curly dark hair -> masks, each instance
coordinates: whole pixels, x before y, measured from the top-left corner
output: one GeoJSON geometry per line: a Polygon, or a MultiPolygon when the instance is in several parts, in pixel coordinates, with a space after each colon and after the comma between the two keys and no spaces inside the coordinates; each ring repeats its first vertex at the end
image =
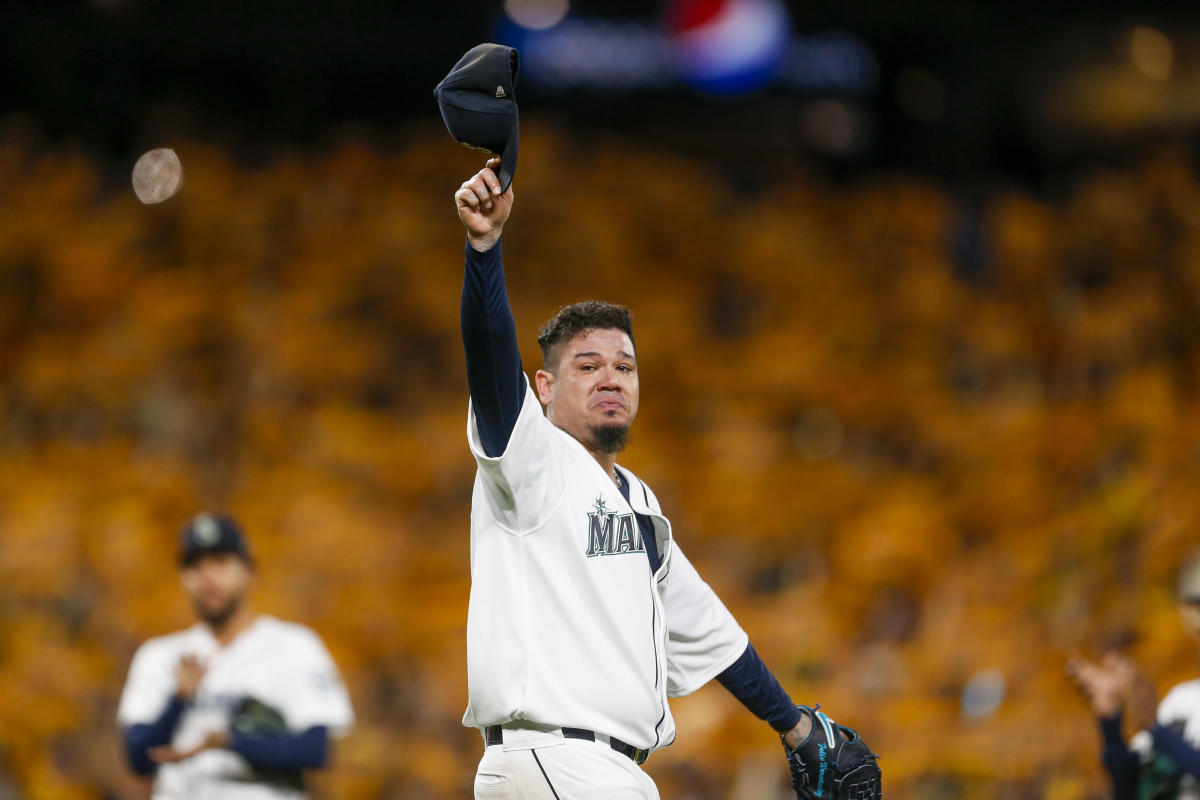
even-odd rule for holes
{"type": "Polygon", "coordinates": [[[615,329],[623,331],[635,345],[631,312],[624,306],[604,301],[591,300],[571,304],[563,307],[539,329],[538,342],[542,350],[544,368],[549,369],[556,364],[558,347],[581,333],[594,330],[615,329]]]}

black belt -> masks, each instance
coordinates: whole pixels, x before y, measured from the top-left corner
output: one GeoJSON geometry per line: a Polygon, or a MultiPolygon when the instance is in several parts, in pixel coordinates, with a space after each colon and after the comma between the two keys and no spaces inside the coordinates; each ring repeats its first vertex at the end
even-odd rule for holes
{"type": "MultiPolygon", "coordinates": [[[[629,758],[639,765],[644,763],[648,757],[649,749],[639,749],[616,738],[597,733],[590,730],[576,728],[564,727],[561,732],[565,738],[586,740],[596,742],[606,743],[615,751],[629,758]]],[[[499,725],[493,725],[485,728],[485,741],[487,746],[503,744],[503,728],[499,725]]]]}

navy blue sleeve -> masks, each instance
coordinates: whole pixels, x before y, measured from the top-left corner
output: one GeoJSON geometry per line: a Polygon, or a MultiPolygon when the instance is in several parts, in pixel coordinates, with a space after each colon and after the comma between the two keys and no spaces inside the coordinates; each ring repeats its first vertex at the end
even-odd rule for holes
{"type": "Polygon", "coordinates": [[[1156,724],[1149,730],[1153,739],[1155,750],[1169,755],[1184,773],[1200,779],[1200,751],[1178,732],[1169,728],[1156,724]]]}
{"type": "Polygon", "coordinates": [[[1138,773],[1138,755],[1129,749],[1121,734],[1122,715],[1119,711],[1115,716],[1099,718],[1100,729],[1103,741],[1102,752],[1102,762],[1110,776],[1114,791],[1114,800],[1136,800],[1136,788],[1138,773]]]}
{"type": "Polygon", "coordinates": [[[279,769],[310,769],[324,767],[328,756],[328,729],[324,726],[314,726],[300,733],[265,736],[249,736],[235,731],[231,732],[230,749],[257,766],[279,769]]]}
{"type": "Polygon", "coordinates": [[[123,731],[127,760],[131,768],[136,774],[146,776],[154,774],[158,765],[148,757],[148,752],[150,748],[169,744],[185,708],[185,703],[173,694],[171,699],[158,719],[149,724],[135,724],[127,726],[123,731]]]}
{"type": "Polygon", "coordinates": [[[522,407],[526,385],[517,341],[515,323],[507,297],[500,241],[487,251],[480,254],[467,242],[461,312],[461,328],[466,357],[468,383],[481,442],[488,457],[497,457],[503,454],[522,407]]]}
{"type": "Polygon", "coordinates": [[[800,721],[801,715],[789,696],[758,655],[752,645],[748,643],[746,650],[733,664],[717,676],[717,680],[753,713],[760,718],[766,720],[776,732],[784,733],[790,730],[800,721]]]}

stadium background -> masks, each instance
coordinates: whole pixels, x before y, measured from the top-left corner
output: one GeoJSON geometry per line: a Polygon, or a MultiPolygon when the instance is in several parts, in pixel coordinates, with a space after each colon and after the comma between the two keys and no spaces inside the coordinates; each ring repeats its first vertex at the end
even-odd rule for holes
{"type": "MultiPolygon", "coordinates": [[[[525,60],[517,212],[507,238],[510,284],[523,347],[558,304],[593,295],[627,302],[636,310],[645,395],[628,462],[654,485],[693,556],[798,701],[822,703],[880,750],[890,798],[1098,798],[1106,795],[1094,725],[1062,675],[1068,655],[1126,645],[1162,688],[1196,673],[1196,653],[1173,616],[1171,570],[1197,543],[1200,189],[1195,170],[1200,44],[1189,3],[1008,2],[858,3],[572,3],[568,18],[540,32],[516,28],[497,3],[262,2],[253,4],[96,0],[90,3],[9,3],[0,10],[0,765],[0,799],[143,798],[121,761],[114,705],[136,644],[191,621],[173,570],[176,530],[197,508],[228,508],[244,522],[261,557],[260,609],[314,626],[347,677],[360,722],[318,782],[318,798],[468,798],[480,738],[463,728],[468,495],[473,469],[464,442],[466,392],[457,326],[462,237],[449,197],[481,159],[448,141],[429,90],[462,52],[480,40],[575,33],[568,62],[525,60]],[[129,168],[143,151],[168,145],[180,153],[186,176],[181,193],[161,205],[141,206],[128,187],[129,168]],[[776,26],[748,27],[762,47],[720,37],[714,60],[683,67],[676,46],[714,13],[747,13],[776,26]],[[757,87],[753,59],[778,67],[757,87]]],[[[647,764],[668,799],[787,797],[776,738],[717,686],[675,703],[681,737],[647,764]]],[[[545,21],[555,2],[509,5],[545,21]]]]}

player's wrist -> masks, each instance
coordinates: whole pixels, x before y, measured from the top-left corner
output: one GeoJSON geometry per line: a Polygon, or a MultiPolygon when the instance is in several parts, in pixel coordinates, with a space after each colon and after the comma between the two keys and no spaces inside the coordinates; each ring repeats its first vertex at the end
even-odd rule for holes
{"type": "Polygon", "coordinates": [[[496,230],[484,234],[478,235],[468,232],[467,235],[468,242],[472,249],[481,253],[486,252],[493,248],[500,239],[502,231],[496,230]]]}
{"type": "Polygon", "coordinates": [[[798,748],[810,738],[814,729],[812,712],[805,707],[798,707],[800,714],[796,723],[788,730],[782,734],[785,743],[793,749],[798,748]]]}

